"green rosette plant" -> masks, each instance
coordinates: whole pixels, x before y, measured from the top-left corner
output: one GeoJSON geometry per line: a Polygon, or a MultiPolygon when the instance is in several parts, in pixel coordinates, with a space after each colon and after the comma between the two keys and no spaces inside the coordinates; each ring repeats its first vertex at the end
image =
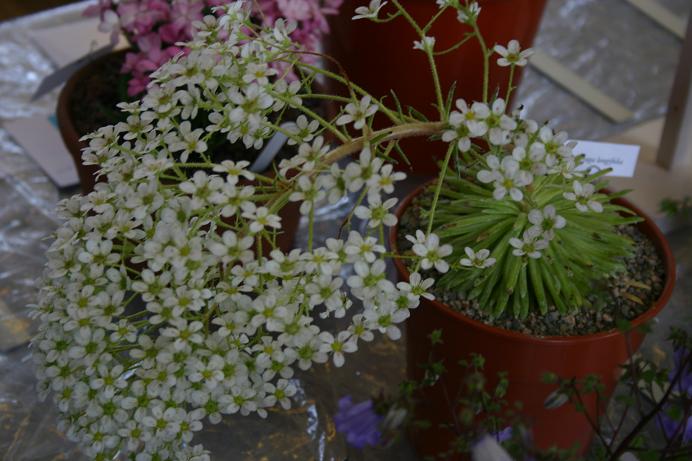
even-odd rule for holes
{"type": "MultiPolygon", "coordinates": [[[[577,310],[589,304],[586,295],[592,291],[595,282],[623,270],[625,257],[632,251],[632,241],[617,231],[618,227],[640,221],[629,209],[609,202],[617,195],[600,192],[607,183],[601,179],[607,170],[590,174],[579,170],[584,156],[572,155],[573,144],[565,143],[566,133],[554,134],[550,127],[523,123],[503,115],[505,125],[514,128],[504,132],[513,140],[493,139],[491,134],[480,138],[491,147],[484,156],[469,148],[457,161],[460,167],[448,173],[441,184],[437,206],[432,217],[433,227],[441,240],[455,248],[450,257],[457,262],[439,281],[439,288],[460,291],[494,316],[501,316],[507,308],[516,317],[526,317],[532,308],[545,315],[551,305],[563,312],[577,310]]],[[[452,112],[451,119],[464,117],[475,130],[487,130],[471,119],[472,108],[461,107],[461,112],[452,112]]],[[[483,110],[484,106],[476,105],[475,110],[483,110]]]]}

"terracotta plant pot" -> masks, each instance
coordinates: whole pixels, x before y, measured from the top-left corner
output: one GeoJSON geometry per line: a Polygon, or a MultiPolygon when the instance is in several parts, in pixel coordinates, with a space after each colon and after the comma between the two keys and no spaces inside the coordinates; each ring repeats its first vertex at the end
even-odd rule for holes
{"type": "MultiPolygon", "coordinates": [[[[112,59],[113,54],[107,54],[89,63],[71,76],[64,86],[60,93],[56,110],[58,125],[64,144],[70,153],[77,169],[82,193],[87,194],[93,190],[96,183],[96,174],[99,167],[92,165],[83,165],[80,151],[88,146],[87,142],[79,141],[82,135],[78,133],[74,123],[70,108],[75,89],[84,81],[85,77],[91,75],[100,67],[102,62],[107,59],[112,59]]],[[[287,252],[293,249],[296,231],[300,221],[299,204],[294,201],[284,206],[279,213],[282,221],[283,232],[277,236],[277,245],[282,251],[287,252]]],[[[269,248],[268,244],[263,244],[263,254],[268,254],[269,248]]],[[[129,50],[123,50],[114,53],[122,56],[129,50]]]]}
{"type": "MultiPolygon", "coordinates": [[[[437,110],[431,105],[436,101],[429,65],[423,52],[412,49],[413,41],[420,39],[404,18],[399,17],[389,23],[376,24],[368,20],[351,20],[355,8],[368,3],[364,0],[344,0],[338,15],[329,18],[331,31],[325,37],[325,52],[339,62],[351,80],[378,98],[383,96],[393,106],[390,90],[395,92],[403,107],[412,106],[432,119],[438,117],[437,110]]],[[[489,48],[497,44],[506,45],[511,39],[517,39],[523,48],[531,46],[545,6],[546,0],[480,0],[479,27],[489,48]]],[[[437,58],[437,65],[444,97],[456,80],[456,97],[472,101],[482,99],[483,77],[482,52],[477,43],[470,41],[456,50],[437,58]]],[[[401,143],[405,152],[430,152],[431,155],[409,156],[413,172],[420,175],[436,173],[438,169],[436,161],[442,159],[447,144],[428,142],[424,139],[411,139],[401,143]]],[[[459,22],[454,11],[450,8],[434,25],[428,35],[436,37],[435,50],[445,50],[459,40],[471,29],[459,22]]],[[[418,24],[424,24],[439,10],[436,2],[429,0],[399,0],[418,24]]],[[[489,90],[491,95],[498,88],[500,96],[506,93],[509,70],[495,65],[491,58],[489,90]]],[[[394,6],[388,3],[380,13],[380,18],[395,10],[394,6]]],[[[331,83],[330,91],[345,92],[344,88],[331,83]]],[[[520,67],[515,74],[515,86],[521,79],[520,67]]],[[[337,67],[332,64],[332,70],[337,71],[337,67]]]]}
{"type": "MultiPolygon", "coordinates": [[[[533,430],[534,441],[539,448],[557,447],[569,448],[578,442],[582,453],[589,447],[593,433],[585,417],[569,403],[555,409],[545,409],[544,402],[557,386],[543,383],[541,378],[545,372],[552,372],[563,378],[581,378],[588,374],[599,374],[605,387],[605,396],[611,396],[620,373],[620,366],[639,348],[644,335],[635,329],[626,337],[619,330],[581,336],[536,337],[487,325],[467,317],[440,302],[422,299],[421,306],[416,309],[407,323],[407,357],[409,376],[417,380],[422,379],[422,370],[419,365],[428,361],[431,348],[428,336],[433,330],[442,329],[444,342],[433,351],[436,358],[442,358],[448,370],[443,378],[448,391],[459,389],[463,371],[457,364],[460,359],[467,359],[472,352],[485,356],[485,374],[491,386],[495,386],[497,373],[504,371],[508,373],[509,385],[507,401],[523,403],[522,413],[533,430]]],[[[425,404],[418,407],[416,417],[433,422],[430,429],[412,433],[413,443],[421,454],[434,454],[448,448],[452,437],[450,431],[439,430],[439,424],[450,420],[450,412],[440,382],[420,395],[425,404]]],[[[651,219],[623,198],[613,202],[627,207],[645,220],[636,225],[655,245],[663,261],[666,277],[662,293],[650,309],[632,321],[634,327],[640,326],[658,314],[670,299],[675,279],[675,263],[666,239],[651,219]]],[[[416,190],[403,201],[398,211],[398,216],[402,215],[415,196],[421,193],[428,183],[416,190]]],[[[400,279],[408,280],[409,273],[400,259],[395,261],[400,279]]],[[[585,399],[586,410],[594,415],[597,403],[595,397],[585,399]]],[[[397,228],[393,227],[389,235],[393,251],[397,251],[397,228]]]]}

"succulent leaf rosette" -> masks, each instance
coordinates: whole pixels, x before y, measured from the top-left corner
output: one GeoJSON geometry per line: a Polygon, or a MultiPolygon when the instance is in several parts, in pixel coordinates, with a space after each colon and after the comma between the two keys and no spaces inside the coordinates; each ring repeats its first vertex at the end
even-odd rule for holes
{"type": "Polygon", "coordinates": [[[589,172],[582,167],[583,155],[574,155],[575,142],[567,142],[567,134],[522,118],[517,114],[505,115],[505,101],[497,98],[491,106],[477,102],[470,106],[460,100],[450,115],[450,126],[442,138],[457,143],[454,149],[459,155],[459,168],[445,176],[439,188],[439,201],[433,213],[434,228],[442,241],[452,247],[451,259],[457,263],[439,281],[439,288],[465,293],[466,299],[477,300],[480,307],[497,317],[509,308],[516,317],[525,317],[532,308],[545,315],[551,305],[563,313],[584,307],[595,281],[623,270],[623,258],[631,252],[632,240],[617,232],[617,227],[641,220],[626,208],[609,203],[616,195],[600,191],[607,183],[600,178],[608,171],[589,172]],[[472,140],[487,147],[481,156],[472,140]]]}
{"type": "MultiPolygon", "coordinates": [[[[428,269],[448,274],[442,281],[486,300],[498,313],[509,303],[521,315],[526,305],[541,307],[561,296],[581,293],[587,277],[615,268],[609,257],[625,252],[627,245],[613,229],[623,219],[591,182],[599,177],[576,171],[580,158],[573,156],[563,136],[514,114],[506,116],[504,100],[494,99],[472,104],[443,97],[435,68],[435,39],[426,35],[430,25],[417,25],[397,0],[391,0],[395,11],[380,19],[381,2],[373,2],[356,16],[382,22],[402,15],[420,35],[414,46],[429,58],[440,118],[426,121],[376,99],[345,78],[301,59],[306,49],[290,38],[296,23],[277,19],[268,29],[252,21],[250,4],[241,2],[220,6],[195,24],[196,35],[181,53],[155,71],[142,100],[120,105],[128,120],[90,134],[82,159],[98,166],[103,180],[87,196],[75,196],[59,204],[64,224],[56,231],[35,312],[41,324],[32,344],[41,395],[51,394],[60,411],[62,428],[96,460],[112,459],[117,452],[136,460],[204,460],[211,455],[193,439],[205,421],[213,424],[230,414],[266,416],[272,406],[288,408],[296,391],[295,372],[329,361],[338,366],[378,331],[395,340],[401,335],[398,326],[430,291],[434,278],[422,275],[428,269]],[[439,137],[450,144],[435,191],[427,228],[407,237],[414,243],[412,255],[394,255],[385,248],[385,228],[396,224],[394,191],[405,175],[394,170],[390,160],[400,151],[398,140],[413,136],[439,137]],[[278,164],[272,174],[252,172],[248,162],[215,159],[208,142],[221,134],[228,142],[258,149],[279,132],[299,147],[297,155],[278,164]],[[351,214],[369,222],[363,231],[344,223],[345,231],[318,244],[314,234],[316,205],[338,202],[347,193],[357,197],[351,214]],[[296,202],[307,223],[307,248],[282,252],[275,243],[283,224],[278,212],[289,202],[296,202]],[[392,283],[385,275],[388,258],[409,257],[415,269],[407,282],[392,283]],[[344,84],[348,97],[313,92],[311,81],[328,77],[344,84]],[[331,120],[314,112],[304,101],[333,100],[342,107],[331,120]],[[349,319],[343,331],[327,331],[315,321],[317,317],[349,319]],[[291,123],[276,125],[289,108],[301,114],[291,123]],[[372,129],[375,115],[391,121],[389,128],[372,129]],[[546,264],[559,264],[568,282],[555,270],[544,276],[546,264]],[[301,79],[288,79],[289,70],[301,79]]],[[[525,65],[527,53],[511,42],[507,47],[486,48],[475,21],[481,11],[475,2],[439,1],[440,11],[453,8],[483,46],[487,70],[492,55],[499,55],[498,65],[525,65]]],[[[579,295],[563,300],[571,307],[579,295]]]]}

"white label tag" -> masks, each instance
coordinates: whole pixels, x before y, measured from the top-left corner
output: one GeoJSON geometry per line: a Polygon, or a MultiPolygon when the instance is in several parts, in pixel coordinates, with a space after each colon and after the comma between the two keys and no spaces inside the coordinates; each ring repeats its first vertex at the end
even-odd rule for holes
{"type": "MultiPolygon", "coordinates": [[[[58,25],[29,30],[29,35],[54,63],[60,68],[82,58],[97,49],[108,46],[110,42],[110,35],[97,30],[100,22],[99,18],[89,18],[58,25]]],[[[116,50],[128,47],[127,40],[120,36],[116,50]]]]}
{"type": "Polygon", "coordinates": [[[605,176],[616,177],[633,177],[635,172],[640,146],[599,142],[576,140],[577,144],[573,151],[574,155],[586,154],[580,169],[591,169],[596,171],[612,167],[612,171],[605,176]]]}
{"type": "Polygon", "coordinates": [[[48,117],[38,115],[33,117],[4,121],[3,126],[7,131],[26,151],[55,183],[60,188],[72,186],[79,183],[77,171],[71,156],[65,147],[58,130],[48,117]]]}

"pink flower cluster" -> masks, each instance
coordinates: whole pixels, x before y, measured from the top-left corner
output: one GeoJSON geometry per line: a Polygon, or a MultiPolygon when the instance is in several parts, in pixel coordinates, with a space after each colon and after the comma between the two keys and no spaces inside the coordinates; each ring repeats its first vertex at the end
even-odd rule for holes
{"type": "MultiPolygon", "coordinates": [[[[319,50],[320,42],[323,34],[329,32],[326,16],[338,14],[341,4],[343,0],[256,0],[254,4],[256,9],[259,9],[257,16],[262,18],[262,24],[266,26],[272,26],[277,19],[282,18],[296,22],[298,26],[295,31],[291,34],[291,38],[302,45],[306,50],[313,51],[319,50]]],[[[314,57],[305,57],[307,61],[315,61],[314,57]]]]}
{"type": "MultiPolygon", "coordinates": [[[[111,39],[116,42],[120,32],[124,33],[135,51],[127,53],[122,72],[131,74],[128,86],[128,95],[134,96],[142,92],[150,81],[149,74],[172,57],[185,51],[175,43],[191,40],[194,30],[193,24],[212,12],[210,8],[228,2],[223,0],[99,0],[96,4],[89,6],[84,12],[85,16],[100,17],[99,30],[111,34],[111,39]]],[[[297,23],[297,27],[291,37],[308,51],[318,51],[322,35],[329,31],[326,16],[337,13],[342,0],[254,0],[253,6],[257,20],[270,27],[280,17],[297,23]]],[[[305,61],[315,61],[314,57],[306,55],[305,61]]]]}

